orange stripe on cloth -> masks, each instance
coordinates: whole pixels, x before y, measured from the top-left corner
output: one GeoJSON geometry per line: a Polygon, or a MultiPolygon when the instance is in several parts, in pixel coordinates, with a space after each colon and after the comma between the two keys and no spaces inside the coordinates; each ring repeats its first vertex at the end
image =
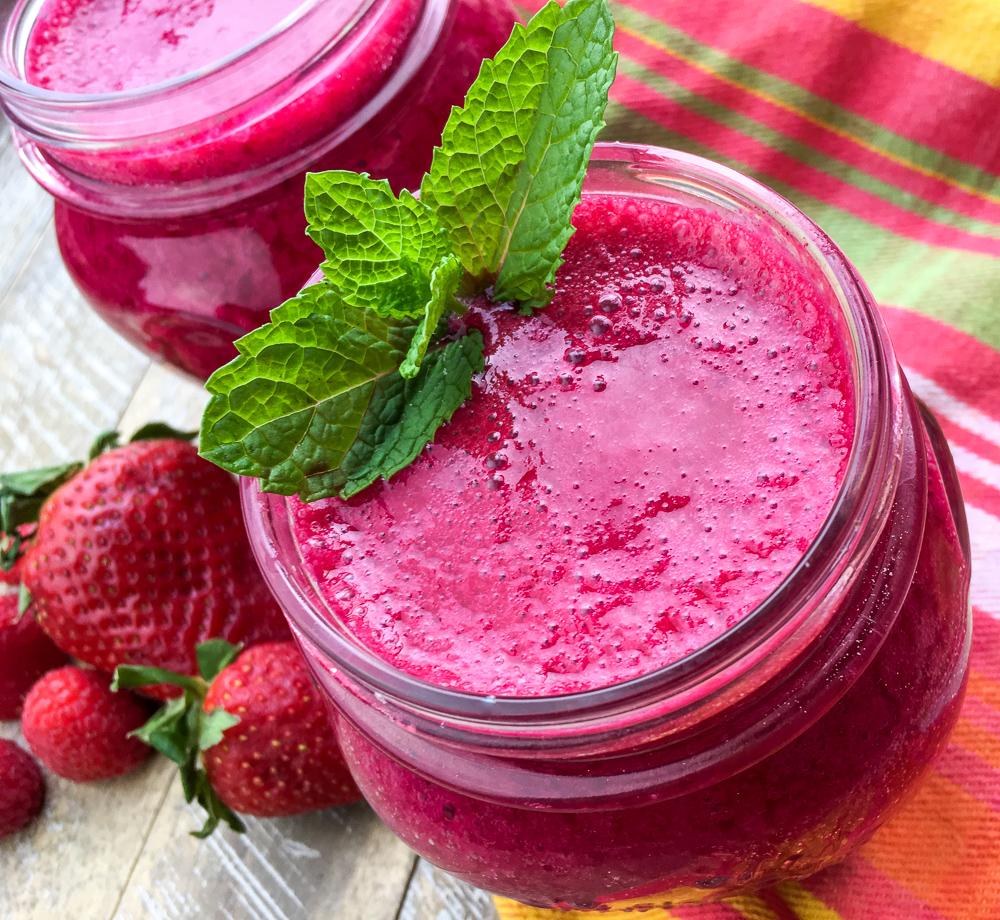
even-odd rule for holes
{"type": "Polygon", "coordinates": [[[805,0],[810,4],[841,16],[876,34],[920,54],[994,86],[1000,86],[1000,18],[995,0],[840,0],[805,0]]]}
{"type": "Polygon", "coordinates": [[[862,849],[861,854],[873,866],[911,892],[948,920],[996,920],[1000,913],[1000,814],[971,794],[944,777],[934,774],[918,791],[914,799],[862,849]]]}

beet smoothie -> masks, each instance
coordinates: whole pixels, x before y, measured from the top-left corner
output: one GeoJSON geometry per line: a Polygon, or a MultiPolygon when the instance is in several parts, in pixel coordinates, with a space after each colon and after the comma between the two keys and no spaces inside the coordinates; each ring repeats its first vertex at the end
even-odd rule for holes
{"type": "Polygon", "coordinates": [[[24,56],[11,67],[36,95],[27,106],[13,94],[5,99],[26,166],[56,197],[56,228],[62,255],[75,281],[97,311],[130,341],[200,378],[235,356],[232,340],[266,321],[268,311],[298,291],[321,258],[321,251],[304,236],[303,193],[305,171],[342,167],[389,179],[395,189],[418,186],[452,105],[459,104],[485,56],[494,54],[508,37],[515,18],[507,0],[268,0],[259,3],[137,0],[124,6],[107,0],[47,0],[32,21],[8,22],[8,35],[24,35],[24,56]]]}
{"type": "Polygon", "coordinates": [[[719,205],[722,194],[760,195],[787,228],[806,220],[754,183],[696,159],[653,149],[597,146],[614,161],[602,193],[585,191],[551,305],[533,316],[473,306],[462,320],[485,336],[486,367],[468,400],[414,464],[348,501],[331,499],[308,505],[244,488],[244,506],[257,555],[337,713],[342,746],[360,788],[387,825],[429,861],[482,888],[542,907],[644,909],[719,897],[817,871],[865,840],[911,792],[945,742],[961,704],[968,654],[968,540],[953,467],[937,426],[909,397],[859,283],[849,290],[811,261],[833,248],[813,227],[818,249],[768,225],[759,204],[719,205]],[[623,192],[619,165],[633,156],[645,169],[684,172],[683,192],[667,195],[652,182],[623,192]],[[715,182],[701,206],[688,192],[691,176],[715,182]]]}
{"type": "Polygon", "coordinates": [[[515,697],[583,691],[636,677],[676,661],[732,627],[776,588],[818,533],[839,488],[854,425],[847,357],[816,289],[776,252],[712,215],[654,202],[608,197],[589,198],[578,207],[553,303],[529,321],[514,311],[474,313],[468,320],[483,331],[489,368],[466,403],[419,461],[351,502],[328,501],[298,506],[297,529],[304,558],[335,613],[370,650],[413,676],[455,689],[515,697]],[[744,253],[740,263],[706,255],[698,241],[717,238],[725,248],[744,253]]]}

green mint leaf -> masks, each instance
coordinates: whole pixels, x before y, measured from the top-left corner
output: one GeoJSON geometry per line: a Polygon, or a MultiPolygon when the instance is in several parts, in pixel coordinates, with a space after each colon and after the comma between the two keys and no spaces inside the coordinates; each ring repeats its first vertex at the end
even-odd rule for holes
{"type": "Polygon", "coordinates": [[[120,436],[118,432],[114,430],[109,430],[101,433],[96,437],[88,453],[88,460],[92,461],[105,452],[117,448],[120,444],[120,436]]]}
{"type": "Polygon", "coordinates": [[[197,436],[198,431],[182,431],[174,428],[167,423],[157,422],[151,422],[139,428],[131,437],[129,443],[152,440],[167,439],[180,440],[190,442],[197,436]]]}
{"type": "Polygon", "coordinates": [[[240,718],[219,706],[210,713],[203,713],[200,719],[198,741],[198,750],[203,751],[217,744],[221,741],[226,730],[240,723],[240,718]]]}
{"type": "Polygon", "coordinates": [[[349,478],[338,490],[342,498],[349,498],[373,483],[379,477],[387,479],[412,463],[439,428],[471,394],[471,378],[484,370],[483,341],[480,333],[474,330],[467,335],[432,351],[425,358],[417,376],[409,381],[396,374],[376,395],[362,431],[345,467],[349,478]]]}
{"type": "Polygon", "coordinates": [[[438,219],[449,229],[455,251],[481,290],[495,281],[494,301],[518,299],[530,306],[542,306],[551,299],[551,284],[563,250],[573,230],[570,221],[579,197],[593,142],[604,123],[603,115],[618,59],[612,48],[614,23],[606,0],[571,0],[562,8],[551,1],[525,26],[517,25],[510,39],[491,62],[486,60],[461,109],[454,109],[421,190],[421,201],[436,210],[438,219]]]}
{"type": "Polygon", "coordinates": [[[157,667],[121,665],[116,668],[111,686],[111,690],[116,692],[120,689],[132,689],[164,683],[178,686],[193,694],[200,699],[204,698],[208,688],[204,680],[200,678],[183,675],[157,667]]]}
{"type": "Polygon", "coordinates": [[[424,315],[413,336],[406,356],[400,368],[401,376],[410,380],[417,375],[421,362],[444,314],[450,309],[458,311],[465,309],[453,298],[464,273],[461,263],[454,254],[448,254],[432,271],[430,281],[430,297],[426,304],[424,315]]]}
{"type": "Polygon", "coordinates": [[[196,645],[196,656],[202,678],[209,684],[226,667],[233,662],[242,650],[242,645],[235,645],[216,637],[196,645]]]}
{"type": "Polygon", "coordinates": [[[454,360],[455,349],[437,347],[426,355],[417,377],[404,381],[398,370],[413,340],[416,323],[382,317],[371,311],[349,306],[330,285],[314,285],[272,312],[272,322],[236,342],[241,356],[212,375],[206,386],[212,395],[204,416],[200,442],[202,456],[235,473],[260,477],[263,490],[288,495],[298,493],[305,501],[356,491],[361,480],[369,484],[379,475],[391,476],[402,453],[415,455],[471,391],[472,360],[454,360]],[[426,410],[408,404],[428,399],[426,410]],[[443,386],[435,378],[450,373],[443,386]],[[412,424],[419,415],[423,427],[412,424]]]}
{"type": "Polygon", "coordinates": [[[322,265],[323,273],[349,303],[366,306],[386,317],[406,318],[420,316],[432,299],[431,278],[433,271],[451,252],[450,236],[437,219],[433,211],[407,191],[396,198],[386,180],[373,180],[366,176],[341,170],[307,175],[305,207],[309,234],[325,252],[326,260],[322,265]]]}

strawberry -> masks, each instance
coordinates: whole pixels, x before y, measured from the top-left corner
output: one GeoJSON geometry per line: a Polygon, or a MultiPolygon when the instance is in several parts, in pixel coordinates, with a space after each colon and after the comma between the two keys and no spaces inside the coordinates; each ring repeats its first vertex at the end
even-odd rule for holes
{"type": "Polygon", "coordinates": [[[129,735],[147,720],[148,712],[132,694],[110,692],[108,677],[73,665],[46,673],[32,688],[25,699],[21,724],[25,741],[42,763],[55,774],[79,783],[108,779],[125,774],[140,765],[151,752],[146,745],[129,735]]]}
{"type": "Polygon", "coordinates": [[[203,704],[207,713],[219,708],[239,717],[239,724],[225,731],[222,740],[205,753],[205,767],[210,781],[223,802],[237,812],[259,816],[287,816],[359,801],[361,794],[350,775],[339,748],[329,712],[294,641],[261,645],[246,651],[215,678],[203,704]]]}
{"type": "Polygon", "coordinates": [[[0,568],[0,721],[19,718],[24,697],[35,681],[47,671],[68,663],[68,657],[56,647],[38,625],[30,609],[29,597],[20,589],[23,556],[8,572],[0,568]]]}
{"type": "MultiPolygon", "coordinates": [[[[79,465],[42,471],[48,478],[39,489],[35,480],[16,480],[17,501],[40,506],[37,530],[25,553],[23,578],[39,624],[62,650],[106,673],[123,663],[161,667],[187,675],[197,675],[196,644],[214,636],[248,645],[289,637],[283,617],[257,569],[242,523],[237,485],[231,476],[198,456],[196,448],[163,425],[151,425],[137,433],[130,444],[118,447],[115,433],[102,436],[95,448],[96,457],[82,470],[79,465]]],[[[146,692],[161,699],[177,694],[172,687],[149,687],[146,692]]],[[[7,490],[12,479],[33,474],[10,474],[0,479],[7,490]]],[[[10,523],[19,525],[29,518],[27,510],[10,523]]]]}
{"type": "Polygon", "coordinates": [[[198,799],[209,815],[198,837],[207,836],[222,819],[238,832],[244,829],[235,812],[265,817],[285,816],[346,804],[362,798],[341,755],[330,715],[295,642],[265,643],[244,651],[218,640],[198,646],[203,679],[167,675],[158,669],[120,667],[116,673],[116,687],[133,687],[169,678],[185,689],[185,700],[175,700],[157,714],[137,734],[180,764],[187,801],[198,799]],[[196,767],[199,752],[205,767],[196,767]]]}
{"type": "Polygon", "coordinates": [[[41,810],[44,798],[44,782],[42,773],[36,761],[27,752],[11,741],[0,739],[0,840],[27,826],[41,810]]]}

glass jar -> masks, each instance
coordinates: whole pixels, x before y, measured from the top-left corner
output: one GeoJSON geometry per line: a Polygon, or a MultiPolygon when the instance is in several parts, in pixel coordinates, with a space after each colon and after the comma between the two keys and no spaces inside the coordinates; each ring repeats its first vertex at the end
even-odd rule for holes
{"type": "Polygon", "coordinates": [[[302,202],[306,170],[342,168],[387,178],[395,190],[418,187],[452,106],[461,103],[484,58],[496,53],[510,33],[515,17],[508,0],[309,0],[249,46],[209,66],[149,87],[91,95],[50,91],[25,82],[25,49],[42,0],[6,3],[6,34],[0,70],[0,93],[22,160],[36,180],[55,197],[56,232],[63,258],[76,284],[99,314],[131,343],[201,379],[236,355],[232,340],[267,321],[268,311],[299,291],[323,254],[306,236],[302,202]]]}
{"type": "Polygon", "coordinates": [[[291,521],[294,499],[262,494],[255,480],[243,480],[243,508],[259,562],[335,712],[344,753],[361,790],[387,825],[426,859],[476,886],[535,906],[583,909],[664,907],[719,897],[810,874],[837,861],[870,836],[916,787],[945,743],[963,700],[970,642],[968,535],[956,476],[945,441],[933,418],[910,394],[871,296],[839,249],[795,207],[752,180],[699,158],[645,146],[597,145],[583,193],[653,198],[725,215],[788,255],[822,290],[846,344],[854,387],[855,430],[843,481],[823,527],[779,586],[745,618],[700,649],[656,672],[598,689],[547,697],[500,697],[461,692],[418,680],[370,653],[332,612],[304,566],[291,521]]]}

